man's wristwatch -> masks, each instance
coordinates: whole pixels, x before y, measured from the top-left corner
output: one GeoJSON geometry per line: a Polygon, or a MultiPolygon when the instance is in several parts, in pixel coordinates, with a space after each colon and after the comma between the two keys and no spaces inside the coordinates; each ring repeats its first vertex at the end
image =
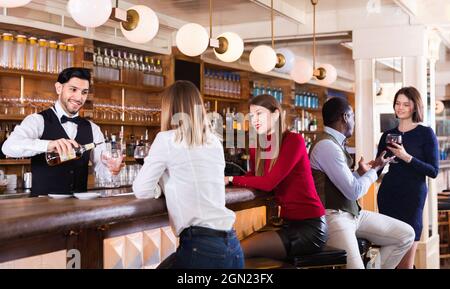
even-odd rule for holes
{"type": "Polygon", "coordinates": [[[229,176],[228,179],[228,181],[231,185],[233,182],[233,176],[229,176]]]}

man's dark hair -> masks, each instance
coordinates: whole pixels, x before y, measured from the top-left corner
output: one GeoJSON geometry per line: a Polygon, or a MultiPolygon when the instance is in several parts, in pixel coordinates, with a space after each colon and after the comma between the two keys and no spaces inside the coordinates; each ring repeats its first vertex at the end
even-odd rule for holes
{"type": "Polygon", "coordinates": [[[73,78],[78,78],[84,80],[86,80],[90,82],[91,78],[91,75],[89,70],[84,68],[76,67],[71,67],[63,70],[59,75],[57,81],[62,84],[65,84],[73,78]]]}
{"type": "Polygon", "coordinates": [[[330,99],[329,99],[324,105],[322,109],[322,114],[325,126],[331,126],[340,120],[343,115],[347,112],[348,112],[350,108],[350,104],[349,103],[345,98],[339,97],[334,97],[330,99]]]}

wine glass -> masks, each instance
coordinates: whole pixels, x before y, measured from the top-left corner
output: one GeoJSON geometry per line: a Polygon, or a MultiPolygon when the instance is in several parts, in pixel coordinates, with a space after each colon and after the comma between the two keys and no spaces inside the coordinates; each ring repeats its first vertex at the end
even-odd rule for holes
{"type": "Polygon", "coordinates": [[[137,145],[134,151],[134,157],[135,159],[138,164],[143,165],[144,163],[144,159],[147,155],[149,150],[148,149],[146,146],[142,145],[137,145]]]}
{"type": "MultiPolygon", "coordinates": [[[[399,145],[402,145],[402,135],[398,134],[387,134],[386,138],[386,142],[387,146],[393,147],[391,143],[395,143],[399,145]]],[[[387,157],[392,157],[393,155],[393,153],[389,150],[388,149],[386,156],[387,157]]],[[[394,159],[393,161],[392,159],[392,163],[397,163],[399,162],[394,159]]]]}

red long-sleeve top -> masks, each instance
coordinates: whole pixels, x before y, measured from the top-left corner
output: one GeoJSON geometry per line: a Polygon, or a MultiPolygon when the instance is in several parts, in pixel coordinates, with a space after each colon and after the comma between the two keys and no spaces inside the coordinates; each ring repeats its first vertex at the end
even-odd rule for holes
{"type": "Polygon", "coordinates": [[[244,176],[237,176],[233,178],[233,184],[239,186],[252,188],[268,192],[275,192],[275,198],[281,208],[280,214],[282,218],[290,220],[301,220],[322,217],[326,212],[316,191],[313,179],[309,160],[304,140],[300,134],[287,132],[284,137],[279,154],[279,156],[272,169],[269,171],[271,160],[265,160],[264,176],[255,176],[255,149],[250,149],[250,171],[244,176]]]}

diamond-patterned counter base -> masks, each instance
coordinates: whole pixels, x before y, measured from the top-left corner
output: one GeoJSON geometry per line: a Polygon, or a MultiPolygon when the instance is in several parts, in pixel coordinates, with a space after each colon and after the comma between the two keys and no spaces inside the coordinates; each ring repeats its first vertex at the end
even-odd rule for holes
{"type": "MultiPolygon", "coordinates": [[[[111,269],[117,269],[156,268],[160,263],[163,260],[175,251],[178,246],[178,238],[175,236],[170,227],[165,227],[108,239],[104,239],[104,268],[111,269]]],[[[244,238],[265,225],[266,213],[265,207],[260,207],[236,212],[236,217],[235,229],[240,240],[244,238]]]]}

